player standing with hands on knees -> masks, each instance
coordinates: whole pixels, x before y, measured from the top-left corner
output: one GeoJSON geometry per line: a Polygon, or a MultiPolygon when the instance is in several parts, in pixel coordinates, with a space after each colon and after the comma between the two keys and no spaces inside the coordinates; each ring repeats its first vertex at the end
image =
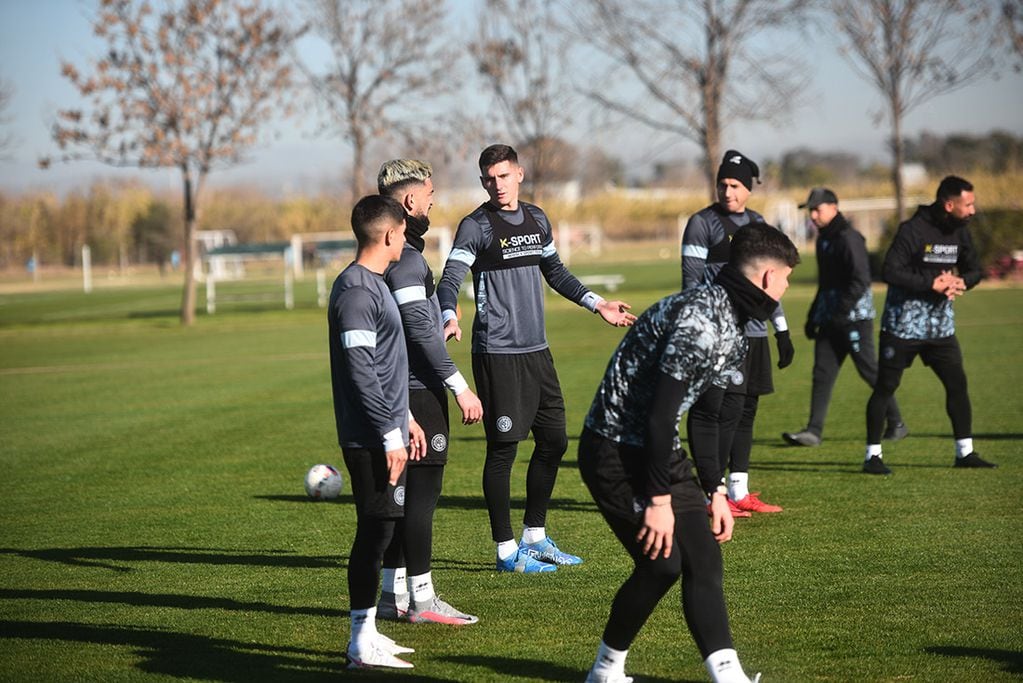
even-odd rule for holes
{"type": "Polygon", "coordinates": [[[888,289],[882,320],[878,379],[867,405],[867,443],[863,471],[869,474],[890,474],[891,470],[883,463],[881,440],[887,406],[899,385],[904,371],[919,354],[924,364],[932,369],[943,385],[946,393],[946,410],[952,425],[955,442],[954,466],[964,468],[991,468],[996,466],[981,458],[973,449],[972,414],[961,350],[955,333],[953,301],[982,280],[981,268],[968,226],[969,220],[976,212],[974,186],[960,177],[948,176],[941,181],[933,204],[919,207],[914,216],[901,224],[885,258],[883,272],[888,289]]]}
{"type": "Polygon", "coordinates": [[[348,585],[352,634],[345,653],[351,667],[412,668],[412,664],[395,655],[413,652],[376,631],[375,618],[380,563],[404,509],[406,461],[423,457],[426,446],[424,436],[409,411],[408,362],[400,314],[382,275],[387,267],[400,259],[405,240],[405,211],[399,203],[388,197],[373,195],[362,198],[353,208],[351,221],[357,244],[356,260],[343,270],[333,284],[328,307],[329,348],[334,408],[339,442],[352,486],[358,523],[348,562],[348,585]]]}
{"type": "Polygon", "coordinates": [[[383,558],[383,588],[377,610],[377,618],[458,625],[477,623],[478,617],[459,612],[435,593],[431,570],[433,517],[441,492],[448,451],[449,423],[447,389],[453,394],[465,425],[478,423],[482,416],[481,403],[447,353],[433,273],[423,255],[434,191],[431,165],[412,159],[395,159],[383,163],[377,179],[379,193],[397,200],[405,210],[405,243],[399,262],[388,265],[384,278],[398,306],[404,331],[409,360],[410,407],[426,436],[427,449],[422,459],[408,462],[406,484],[405,513],[383,558]]]}
{"type": "Polygon", "coordinates": [[[547,284],[563,297],[600,315],[609,325],[630,326],[635,319],[624,301],[607,301],[587,289],[567,269],[557,255],[548,218],[540,208],[518,199],[524,171],[513,148],[499,143],[483,150],[479,159],[480,180],[490,199],[460,222],[438,288],[446,338],[462,339],[456,313],[458,292],[466,273],[472,271],[476,308],[472,334],[472,359],[475,384],[483,405],[487,448],[482,481],[493,538],[497,545],[497,571],[537,573],[556,571],[558,565],[580,564],[583,559],[560,550],[546,532],[546,515],[562,457],[568,446],[564,401],[545,331],[544,299],[547,284]],[[510,476],[519,443],[532,432],[535,444],[527,473],[524,527],[521,542],[515,543],[510,516],[510,476]]]}
{"type": "Polygon", "coordinates": [[[591,405],[579,443],[580,473],[609,526],[634,561],[634,570],[615,596],[597,656],[586,680],[590,683],[628,683],[624,668],[628,649],[655,607],[681,574],[683,613],[714,683],[749,683],[733,646],[723,591],[723,563],[718,544],[730,540],[734,524],[715,451],[694,452],[699,479],[687,459],[678,430],[680,418],[708,388],[724,386],[742,366],[750,344],[743,326],[749,320],[766,320],[788,287],[788,277],[799,260],[797,249],[782,232],[766,224],[756,223],[738,230],[732,239],[729,260],[710,284],[689,288],[658,301],[642,314],[614,352],[591,405]],[[712,520],[708,526],[705,496],[711,499],[712,520]]]}

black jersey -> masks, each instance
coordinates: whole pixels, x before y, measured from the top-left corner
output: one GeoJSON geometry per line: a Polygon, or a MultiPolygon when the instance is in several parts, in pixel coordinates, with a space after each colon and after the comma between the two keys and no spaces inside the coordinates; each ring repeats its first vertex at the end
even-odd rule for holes
{"type": "Polygon", "coordinates": [[[868,254],[863,236],[850,225],[842,214],[838,213],[828,226],[820,230],[816,242],[816,255],[818,271],[818,290],[808,317],[817,327],[838,329],[855,322],[874,319],[875,313],[872,292],[868,254]]]}
{"type": "Polygon", "coordinates": [[[408,361],[399,310],[382,277],[357,263],[352,263],[336,278],[331,292],[328,310],[329,345],[334,405],[339,444],[343,447],[392,450],[408,445],[408,361]]]}
{"type": "Polygon", "coordinates": [[[982,271],[969,230],[965,225],[953,225],[948,221],[942,205],[936,203],[928,206],[920,206],[914,216],[900,225],[895,238],[885,257],[883,276],[889,286],[882,318],[882,330],[902,339],[924,340],[946,338],[955,334],[953,304],[943,295],[932,290],[933,280],[944,271],[956,271],[968,288],[974,287],[982,279],[982,271]]]}
{"type": "Polygon", "coordinates": [[[454,317],[459,288],[467,272],[472,271],[476,311],[472,333],[472,352],[506,354],[529,353],[548,348],[544,319],[545,282],[562,296],[592,311],[603,299],[588,290],[567,269],[559,258],[553,241],[551,226],[543,211],[536,206],[520,201],[517,211],[498,211],[488,204],[482,205],[460,223],[438,287],[438,295],[445,322],[454,317]]]}

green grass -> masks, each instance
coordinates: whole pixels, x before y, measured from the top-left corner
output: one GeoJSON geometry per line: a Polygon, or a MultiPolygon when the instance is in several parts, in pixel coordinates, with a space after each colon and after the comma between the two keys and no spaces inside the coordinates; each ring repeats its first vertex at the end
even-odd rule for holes
{"type": "MultiPolygon", "coordinates": [[[[137,680],[302,681],[342,677],[340,652],[347,637],[345,559],[355,526],[348,488],[337,503],[305,501],[301,477],[316,462],[340,463],[331,409],[324,315],[308,282],[297,288],[298,310],[280,311],[272,304],[225,307],[186,330],[176,323],[177,286],[0,295],[0,461],[4,483],[0,509],[0,680],[93,681],[137,680]]],[[[907,373],[899,397],[912,436],[885,450],[894,477],[860,476],[867,389],[849,366],[839,378],[822,448],[783,449],[778,434],[804,425],[809,399],[811,348],[798,334],[796,364],[776,375],[777,393],[760,402],[751,484],[786,512],[738,521],[735,539],[724,547],[727,595],[736,643],[748,671],[765,671],[766,681],[1009,681],[1023,675],[1023,539],[1020,445],[1023,440],[1023,290],[980,287],[956,304],[974,409],[978,451],[1001,466],[996,471],[953,471],[951,439],[939,382],[919,364],[907,373]]],[[[417,649],[414,672],[387,676],[358,671],[355,680],[464,681],[581,681],[594,653],[612,596],[630,565],[593,506],[577,472],[574,440],[608,356],[622,333],[551,295],[548,304],[549,334],[568,404],[571,444],[554,496],[549,525],[561,546],[588,559],[584,565],[537,577],[497,575],[480,486],[482,428],[454,428],[443,500],[436,515],[435,581],[446,600],[481,617],[481,624],[463,629],[385,624],[384,632],[417,649]]],[[[628,670],[644,681],[707,680],[672,591],[648,622],[630,654],[628,670]]],[[[620,295],[640,310],[677,285],[678,265],[673,254],[655,262],[579,266],[578,273],[623,272],[629,280],[620,295]]],[[[798,330],[813,289],[797,283],[785,303],[798,330]]],[[[513,484],[514,518],[521,512],[527,449],[523,447],[513,484]]],[[[467,342],[452,347],[457,362],[468,371],[467,342]]],[[[812,262],[797,270],[798,283],[813,278],[812,262]]]]}

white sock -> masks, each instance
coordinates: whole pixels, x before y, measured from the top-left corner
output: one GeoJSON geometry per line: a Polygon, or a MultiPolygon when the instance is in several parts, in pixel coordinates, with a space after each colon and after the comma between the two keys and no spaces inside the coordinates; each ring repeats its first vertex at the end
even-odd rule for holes
{"type": "Polygon", "coordinates": [[[956,439],[956,457],[962,459],[973,452],[973,442],[972,438],[956,439]]]}
{"type": "Polygon", "coordinates": [[[865,460],[869,460],[871,457],[876,456],[880,458],[882,457],[882,448],[881,444],[868,444],[866,448],[865,460]]]}
{"type": "Polygon", "coordinates": [[[547,537],[545,527],[524,527],[522,538],[522,542],[529,544],[537,543],[544,540],[547,537]]]}
{"type": "Polygon", "coordinates": [[[504,560],[508,559],[516,554],[518,549],[518,544],[513,540],[509,540],[507,541],[499,542],[497,545],[497,554],[498,558],[504,560]]]}
{"type": "Polygon", "coordinates": [[[595,661],[591,670],[595,673],[607,675],[617,673],[624,674],[624,668],[628,650],[617,650],[610,647],[602,640],[599,647],[595,661]]]}
{"type": "Polygon", "coordinates": [[[418,604],[422,604],[431,600],[435,594],[431,572],[427,572],[424,574],[413,576],[409,579],[413,601],[418,604]]]}
{"type": "Polygon", "coordinates": [[[351,610],[350,614],[351,622],[351,642],[356,650],[363,650],[369,647],[375,640],[377,636],[377,631],[375,627],[376,606],[371,608],[362,610],[351,610]]]}
{"type": "Polygon", "coordinates": [[[741,666],[735,649],[721,649],[710,654],[705,660],[705,665],[714,683],[750,683],[741,666]]]}
{"type": "Polygon", "coordinates": [[[405,567],[390,568],[384,567],[381,572],[382,576],[382,590],[385,592],[391,592],[397,595],[402,595],[408,592],[407,583],[407,571],[405,567]]]}
{"type": "Polygon", "coordinates": [[[749,495],[748,480],[749,476],[747,472],[740,472],[736,473],[730,473],[729,478],[729,495],[733,501],[738,501],[749,495]]]}

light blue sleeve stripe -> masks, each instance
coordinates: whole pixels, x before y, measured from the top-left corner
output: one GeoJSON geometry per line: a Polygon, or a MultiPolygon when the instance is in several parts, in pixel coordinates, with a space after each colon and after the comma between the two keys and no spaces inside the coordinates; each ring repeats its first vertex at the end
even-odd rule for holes
{"type": "Polygon", "coordinates": [[[458,248],[455,248],[449,253],[448,260],[452,260],[460,262],[469,266],[473,265],[476,259],[474,254],[466,250],[458,248]]]}
{"type": "Polygon", "coordinates": [[[375,331],[367,330],[351,330],[342,333],[342,344],[343,348],[365,347],[376,348],[376,340],[377,336],[375,331]]]}
{"type": "Polygon", "coordinates": [[[420,285],[401,288],[393,291],[393,296],[398,306],[415,301],[426,301],[426,293],[425,286],[420,285]]]}
{"type": "Polygon", "coordinates": [[[555,246],[551,243],[543,247],[542,252],[542,257],[547,258],[556,254],[556,250],[555,246]]]}
{"type": "Polygon", "coordinates": [[[708,255],[708,248],[701,245],[683,244],[682,253],[682,257],[691,257],[706,260],[708,255]]]}

